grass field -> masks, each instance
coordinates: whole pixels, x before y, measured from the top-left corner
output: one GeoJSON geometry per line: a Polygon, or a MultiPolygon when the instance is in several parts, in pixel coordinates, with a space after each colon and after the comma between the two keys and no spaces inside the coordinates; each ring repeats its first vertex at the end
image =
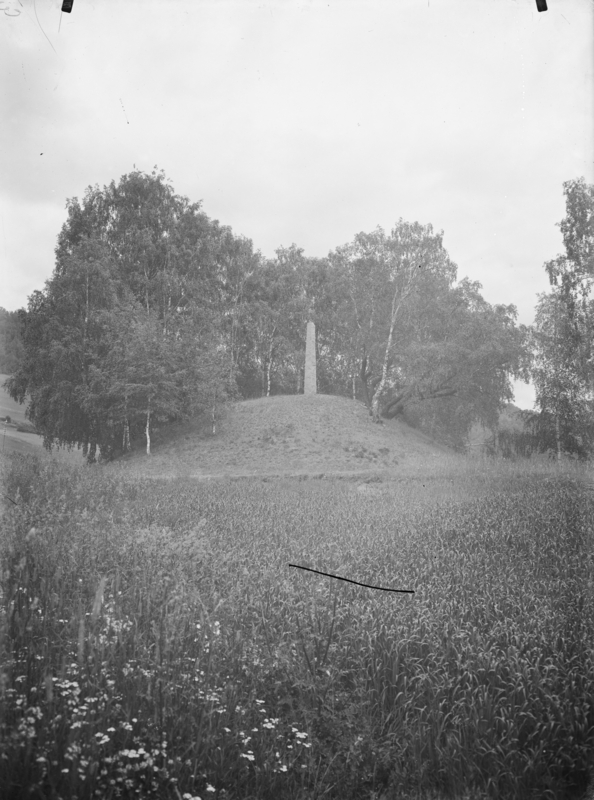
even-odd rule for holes
{"type": "Polygon", "coordinates": [[[397,472],[388,480],[197,480],[132,477],[123,469],[74,468],[56,461],[15,456],[4,460],[6,499],[1,542],[3,607],[0,695],[0,797],[93,798],[364,798],[578,798],[588,790],[594,744],[594,502],[579,469],[444,459],[432,474],[397,472]],[[414,590],[414,595],[378,591],[293,568],[293,563],[377,586],[414,590]]]}

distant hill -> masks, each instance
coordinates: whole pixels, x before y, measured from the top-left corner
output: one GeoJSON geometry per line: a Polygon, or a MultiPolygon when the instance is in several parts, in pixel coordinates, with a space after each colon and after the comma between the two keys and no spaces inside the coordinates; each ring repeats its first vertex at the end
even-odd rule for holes
{"type": "Polygon", "coordinates": [[[453,455],[452,451],[432,441],[426,436],[398,420],[386,421],[380,425],[373,424],[366,408],[359,402],[342,397],[317,394],[313,395],[288,395],[242,401],[229,406],[213,437],[205,422],[168,427],[159,444],[157,436],[151,458],[139,450],[119,460],[128,473],[157,476],[194,476],[288,474],[352,473],[373,470],[394,470],[407,469],[453,455]]]}
{"type": "Polygon", "coordinates": [[[0,417],[4,419],[7,415],[10,416],[11,420],[17,423],[25,423],[29,424],[25,417],[26,404],[21,405],[11,398],[3,387],[4,383],[9,376],[5,374],[0,374],[0,417]]]}
{"type": "MultiPolygon", "coordinates": [[[[0,374],[0,424],[0,456],[7,456],[13,453],[45,455],[42,436],[34,432],[34,426],[25,418],[26,403],[21,405],[11,399],[2,385],[9,376],[5,374],[0,374]],[[11,423],[4,422],[7,416],[10,417],[11,423]]],[[[63,449],[57,450],[52,451],[54,457],[71,464],[84,464],[81,452],[76,450],[68,451],[63,449]]]]}
{"type": "Polygon", "coordinates": [[[14,452],[25,453],[39,452],[44,444],[42,438],[34,432],[34,428],[25,416],[26,404],[20,405],[11,398],[3,387],[4,382],[9,376],[5,374],[0,374],[0,453],[7,455],[14,452]],[[5,422],[6,418],[10,418],[10,423],[5,422]]]}

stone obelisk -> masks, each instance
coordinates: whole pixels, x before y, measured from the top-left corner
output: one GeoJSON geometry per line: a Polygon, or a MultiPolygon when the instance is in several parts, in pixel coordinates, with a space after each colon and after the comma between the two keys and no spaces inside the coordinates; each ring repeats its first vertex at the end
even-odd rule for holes
{"type": "Polygon", "coordinates": [[[316,359],[315,325],[312,321],[307,323],[305,361],[304,390],[304,394],[317,394],[316,359]]]}

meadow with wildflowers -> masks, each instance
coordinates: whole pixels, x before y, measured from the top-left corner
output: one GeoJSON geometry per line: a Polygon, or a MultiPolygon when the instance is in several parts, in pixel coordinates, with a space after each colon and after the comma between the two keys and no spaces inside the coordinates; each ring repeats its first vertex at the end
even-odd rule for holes
{"type": "Polygon", "coordinates": [[[80,469],[43,458],[15,455],[5,460],[0,549],[0,798],[169,798],[173,800],[307,798],[578,798],[588,790],[594,747],[594,501],[577,470],[476,462],[468,467],[359,486],[348,480],[219,481],[128,479],[95,466],[80,469]],[[288,567],[291,562],[374,585],[415,590],[409,596],[376,591],[288,567]]]}

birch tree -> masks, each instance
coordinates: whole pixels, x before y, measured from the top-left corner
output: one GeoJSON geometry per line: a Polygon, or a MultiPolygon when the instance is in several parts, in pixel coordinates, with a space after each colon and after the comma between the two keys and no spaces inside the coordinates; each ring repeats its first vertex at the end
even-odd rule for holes
{"type": "Polygon", "coordinates": [[[538,425],[542,438],[550,427],[554,432],[554,449],[558,460],[565,449],[571,452],[592,452],[594,445],[592,430],[594,426],[594,300],[591,295],[594,284],[594,185],[589,185],[581,178],[564,183],[563,187],[566,200],[566,215],[559,224],[563,237],[565,252],[543,265],[551,283],[551,293],[539,295],[534,335],[535,362],[533,372],[537,404],[540,414],[538,425]]]}
{"type": "Polygon", "coordinates": [[[556,459],[560,460],[564,452],[584,454],[592,450],[594,429],[593,420],[594,404],[588,374],[581,366],[581,354],[575,346],[573,331],[575,319],[568,310],[564,293],[558,289],[548,294],[539,295],[533,336],[534,346],[534,363],[532,369],[532,377],[536,391],[536,403],[540,413],[539,428],[542,446],[552,444],[556,459]]]}
{"type": "Polygon", "coordinates": [[[431,280],[441,280],[447,286],[455,279],[456,269],[442,245],[443,233],[433,233],[432,226],[406,222],[400,219],[388,236],[380,226],[371,234],[359,233],[351,244],[339,249],[329,257],[345,275],[353,322],[357,329],[361,359],[360,375],[367,404],[374,421],[379,423],[381,415],[381,401],[388,388],[398,346],[398,333],[409,311],[413,297],[427,289],[431,280]]]}
{"type": "Polygon", "coordinates": [[[218,381],[217,403],[227,394],[227,384],[207,372],[219,358],[225,298],[224,280],[232,257],[233,234],[208,218],[197,204],[175,194],[162,173],[145,174],[136,170],[105,187],[89,187],[81,203],[76,197],[67,201],[68,217],[57,239],[55,270],[44,291],[33,293],[24,316],[24,359],[7,384],[11,396],[20,401],[30,398],[27,415],[43,435],[46,445],[81,445],[89,461],[95,461],[97,449],[107,457],[121,447],[126,451],[135,435],[140,435],[139,414],[143,420],[142,431],[149,451],[153,423],[185,415],[203,393],[195,381],[202,380],[209,395],[218,381]],[[192,356],[201,362],[199,366],[188,363],[192,356]]]}

